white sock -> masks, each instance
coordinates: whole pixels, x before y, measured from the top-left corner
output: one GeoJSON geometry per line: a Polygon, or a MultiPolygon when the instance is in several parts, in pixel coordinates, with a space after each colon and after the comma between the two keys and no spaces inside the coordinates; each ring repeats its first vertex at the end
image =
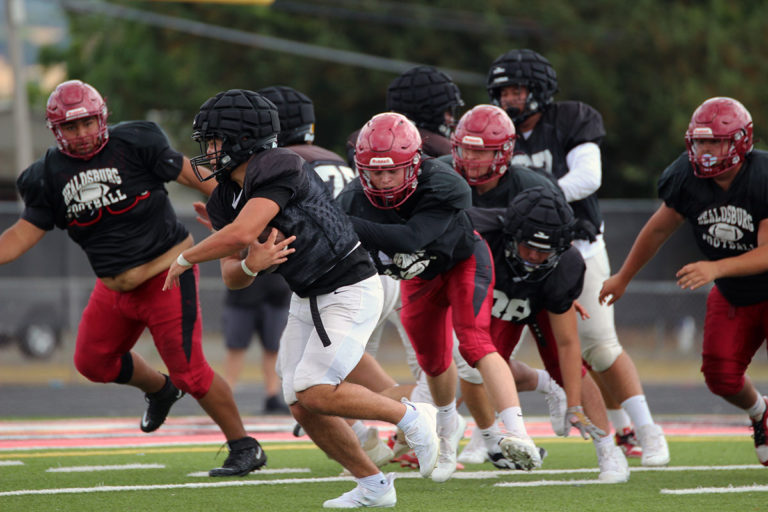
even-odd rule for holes
{"type": "Polygon", "coordinates": [[[607,435],[606,436],[597,438],[592,440],[594,445],[596,448],[601,447],[607,444],[609,444],[613,445],[613,440],[611,436],[607,435]]]}
{"type": "Polygon", "coordinates": [[[495,423],[486,429],[479,429],[481,436],[488,451],[492,451],[493,450],[498,451],[497,443],[499,438],[499,433],[495,423]]]}
{"type": "Polygon", "coordinates": [[[615,431],[619,433],[625,428],[631,427],[631,422],[630,418],[625,411],[621,408],[617,409],[607,409],[607,416],[615,431]]]}
{"type": "Polygon", "coordinates": [[[456,407],[456,402],[455,400],[444,406],[437,407],[436,424],[438,433],[445,432],[449,432],[456,427],[458,420],[458,415],[456,407]]]}
{"type": "Polygon", "coordinates": [[[361,444],[361,445],[365,442],[367,435],[368,428],[365,425],[361,420],[356,420],[351,426],[351,427],[361,444]]]}
{"type": "Polygon", "coordinates": [[[551,383],[552,380],[550,374],[546,370],[540,369],[536,369],[538,377],[538,381],[536,386],[536,390],[542,393],[546,393],[550,391],[551,383]]]}
{"type": "Polygon", "coordinates": [[[639,428],[645,425],[654,423],[644,395],[641,394],[630,397],[621,403],[621,405],[629,415],[636,428],[639,428]]]}
{"type": "Polygon", "coordinates": [[[377,474],[357,479],[356,480],[361,486],[377,494],[381,493],[389,486],[389,482],[383,473],[381,471],[377,474]]]}
{"type": "Polygon", "coordinates": [[[419,414],[413,406],[405,404],[406,408],[405,414],[397,424],[400,429],[404,431],[417,419],[419,414]]]}
{"type": "Polygon", "coordinates": [[[517,406],[513,406],[503,410],[499,415],[501,420],[509,433],[515,436],[525,439],[529,438],[524,423],[521,407],[517,406]]]}
{"type": "Polygon", "coordinates": [[[764,397],[758,393],[758,398],[756,402],[753,406],[745,410],[751,419],[758,421],[762,418],[765,412],[766,408],[766,403],[764,397]]]}

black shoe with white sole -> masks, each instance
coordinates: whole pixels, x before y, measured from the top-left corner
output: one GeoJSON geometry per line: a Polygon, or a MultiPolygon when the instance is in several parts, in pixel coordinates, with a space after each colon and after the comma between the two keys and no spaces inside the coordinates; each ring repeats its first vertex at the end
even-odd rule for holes
{"type": "Polygon", "coordinates": [[[148,406],[140,422],[140,427],[142,431],[148,433],[157,430],[164,422],[173,404],[184,396],[184,392],[175,387],[167,375],[164,375],[166,380],[165,384],[162,389],[154,393],[146,393],[145,396],[148,406]]]}
{"type": "Polygon", "coordinates": [[[245,437],[237,440],[227,442],[230,452],[221,468],[215,468],[209,471],[209,476],[213,477],[230,476],[243,476],[255,470],[261,469],[267,463],[267,457],[258,441],[251,437],[245,437]]]}

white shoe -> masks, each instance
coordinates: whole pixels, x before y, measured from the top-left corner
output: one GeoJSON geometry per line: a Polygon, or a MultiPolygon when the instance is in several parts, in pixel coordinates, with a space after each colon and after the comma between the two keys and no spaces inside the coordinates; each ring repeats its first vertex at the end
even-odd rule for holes
{"type": "Polygon", "coordinates": [[[514,463],[516,467],[527,471],[541,467],[542,462],[539,450],[530,438],[526,439],[510,435],[500,440],[499,446],[504,457],[514,463]]]}
{"type": "Polygon", "coordinates": [[[663,432],[660,426],[654,423],[642,426],[636,429],[636,434],[643,451],[641,459],[642,466],[662,466],[667,465],[670,461],[670,456],[668,446],[663,432]]]}
{"type": "Polygon", "coordinates": [[[480,464],[488,460],[488,453],[480,429],[476,427],[472,430],[470,440],[468,443],[463,449],[457,460],[464,464],[480,464]]]}
{"type": "Polygon", "coordinates": [[[553,379],[550,381],[550,390],[544,394],[549,410],[550,421],[554,432],[557,436],[566,437],[570,429],[565,426],[565,418],[567,407],[567,397],[562,387],[553,379]]]}
{"type": "Polygon", "coordinates": [[[600,445],[596,445],[596,451],[600,473],[598,478],[601,482],[610,483],[621,483],[629,481],[630,472],[626,458],[620,448],[611,442],[600,445]]]}
{"type": "Polygon", "coordinates": [[[446,433],[439,432],[440,446],[440,451],[437,464],[431,475],[432,480],[439,483],[447,481],[456,470],[458,445],[463,436],[466,429],[466,421],[462,416],[457,414],[457,425],[453,430],[446,433]]]}
{"type": "Polygon", "coordinates": [[[413,407],[418,413],[418,418],[404,431],[405,435],[405,439],[408,444],[414,451],[419,462],[419,468],[421,476],[425,478],[430,477],[437,463],[439,452],[440,443],[436,430],[436,409],[433,405],[421,402],[415,404],[404,398],[400,400],[408,407],[413,407]]]}
{"type": "Polygon", "coordinates": [[[390,462],[394,455],[393,450],[387,445],[386,441],[380,438],[378,429],[375,427],[370,427],[367,431],[366,439],[362,446],[365,452],[377,467],[382,467],[390,462]]]}
{"type": "Polygon", "coordinates": [[[395,473],[388,473],[386,476],[389,484],[385,491],[381,493],[375,494],[369,490],[359,485],[352,490],[344,494],[337,498],[325,501],[323,505],[324,508],[345,508],[376,507],[383,508],[395,506],[397,499],[394,484],[395,473]]]}

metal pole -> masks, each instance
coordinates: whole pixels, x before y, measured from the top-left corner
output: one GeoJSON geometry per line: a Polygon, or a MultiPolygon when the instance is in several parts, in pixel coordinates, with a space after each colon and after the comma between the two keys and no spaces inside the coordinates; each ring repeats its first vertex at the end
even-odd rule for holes
{"type": "Polygon", "coordinates": [[[15,156],[16,172],[20,173],[33,162],[33,152],[31,138],[30,116],[22,51],[22,41],[20,33],[25,21],[25,12],[23,0],[6,0],[6,15],[8,34],[8,45],[13,73],[14,86],[13,97],[13,111],[15,142],[15,156]]]}

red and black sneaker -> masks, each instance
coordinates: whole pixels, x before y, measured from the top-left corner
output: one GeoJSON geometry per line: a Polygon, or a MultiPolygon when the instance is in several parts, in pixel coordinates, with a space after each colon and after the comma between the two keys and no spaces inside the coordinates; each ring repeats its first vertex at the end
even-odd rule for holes
{"type": "Polygon", "coordinates": [[[635,433],[635,432],[631,427],[627,427],[619,431],[616,432],[614,437],[615,443],[622,451],[627,458],[641,458],[643,452],[635,433]]]}
{"type": "Polygon", "coordinates": [[[753,435],[755,447],[758,459],[763,466],[768,466],[768,440],[766,437],[766,433],[768,430],[768,398],[763,397],[767,405],[766,411],[764,411],[762,418],[757,421],[753,420],[752,423],[753,435]]]}

